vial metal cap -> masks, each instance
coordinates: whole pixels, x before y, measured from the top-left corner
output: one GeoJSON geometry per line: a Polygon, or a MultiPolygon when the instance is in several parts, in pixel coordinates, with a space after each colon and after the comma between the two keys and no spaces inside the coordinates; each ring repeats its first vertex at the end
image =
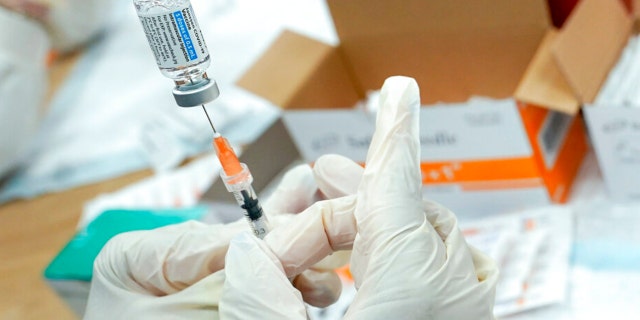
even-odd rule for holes
{"type": "Polygon", "coordinates": [[[196,83],[179,85],[173,89],[173,94],[177,104],[181,107],[189,107],[200,106],[216,99],[219,95],[219,89],[216,82],[212,79],[204,78],[203,80],[196,83]]]}

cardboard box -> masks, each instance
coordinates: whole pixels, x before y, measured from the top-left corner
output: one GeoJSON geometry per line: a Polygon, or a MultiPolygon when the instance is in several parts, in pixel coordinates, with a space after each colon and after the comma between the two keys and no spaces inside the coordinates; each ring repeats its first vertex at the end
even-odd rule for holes
{"type": "MultiPolygon", "coordinates": [[[[341,153],[359,161],[364,161],[369,138],[373,130],[372,116],[352,108],[370,90],[378,90],[386,78],[395,74],[414,77],[420,86],[422,104],[428,105],[440,102],[463,102],[474,96],[497,98],[514,98],[517,103],[479,108],[451,107],[427,107],[422,112],[422,167],[426,195],[461,213],[480,214],[513,210],[554,202],[566,201],[575,176],[587,149],[583,123],[577,113],[582,103],[591,101],[614,63],[628,35],[632,20],[618,1],[582,0],[561,31],[553,28],[544,0],[489,0],[475,1],[403,0],[399,1],[327,0],[341,44],[334,47],[291,32],[284,32],[246,74],[238,81],[238,85],[266,98],[285,109],[284,121],[300,155],[307,161],[313,161],[319,153],[341,153]]],[[[279,148],[280,141],[272,141],[270,147],[279,148]]],[[[269,151],[261,160],[275,155],[269,151]]]]}

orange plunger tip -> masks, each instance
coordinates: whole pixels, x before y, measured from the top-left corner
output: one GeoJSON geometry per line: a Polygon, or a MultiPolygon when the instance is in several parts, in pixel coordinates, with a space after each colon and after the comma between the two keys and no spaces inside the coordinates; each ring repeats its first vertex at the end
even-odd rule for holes
{"type": "Polygon", "coordinates": [[[216,153],[223,168],[225,174],[230,177],[240,173],[243,169],[236,155],[226,139],[220,135],[217,135],[213,140],[216,153]]]}

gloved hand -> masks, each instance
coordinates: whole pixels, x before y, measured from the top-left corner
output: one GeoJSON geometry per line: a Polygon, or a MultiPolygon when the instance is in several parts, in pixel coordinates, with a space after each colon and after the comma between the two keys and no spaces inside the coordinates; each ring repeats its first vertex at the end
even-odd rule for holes
{"type": "MultiPolygon", "coordinates": [[[[307,319],[301,295],[287,282],[287,277],[300,272],[334,250],[353,247],[351,258],[351,269],[358,292],[346,315],[350,319],[492,319],[497,271],[495,264],[486,256],[466,244],[453,213],[443,207],[431,202],[422,200],[418,126],[419,104],[418,86],[412,78],[392,77],[386,81],[382,89],[376,127],[364,170],[344,159],[340,160],[334,156],[328,159],[347,177],[361,176],[356,195],[316,203],[298,216],[290,223],[274,230],[262,241],[243,233],[231,242],[226,259],[227,276],[220,304],[220,311],[223,319],[307,319]],[[313,220],[315,228],[303,228],[313,220]],[[315,217],[321,212],[321,220],[315,217]]],[[[321,158],[314,169],[317,174],[326,168],[321,158]]]]}
{"type": "MultiPolygon", "coordinates": [[[[244,218],[228,225],[207,225],[197,222],[190,222],[147,231],[132,232],[119,235],[110,240],[100,253],[95,262],[91,289],[85,315],[85,319],[215,319],[218,315],[218,304],[224,279],[224,259],[229,242],[233,237],[244,230],[250,230],[244,218]]],[[[325,198],[322,188],[318,188],[310,167],[303,164],[289,171],[263,207],[273,225],[285,224],[295,215],[283,213],[298,213],[317,200],[325,198]]],[[[326,271],[348,262],[348,256],[335,255],[295,278],[293,282],[308,303],[319,306],[330,305],[340,296],[341,285],[336,273],[326,271]]],[[[329,177],[329,181],[321,181],[324,186],[331,187],[333,192],[344,184],[342,180],[329,177]]]]}

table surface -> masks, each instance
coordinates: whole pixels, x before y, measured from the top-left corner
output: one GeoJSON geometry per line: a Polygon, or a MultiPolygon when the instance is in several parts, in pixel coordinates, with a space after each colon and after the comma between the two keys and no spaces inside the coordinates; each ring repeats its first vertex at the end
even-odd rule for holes
{"type": "Polygon", "coordinates": [[[151,175],[151,171],[142,171],[110,180],[58,193],[54,193],[27,200],[11,202],[0,207],[0,278],[0,319],[47,319],[54,315],[56,319],[76,319],[75,315],[45,282],[42,275],[45,268],[57,253],[73,237],[82,209],[83,203],[102,193],[113,191],[151,175]]]}

